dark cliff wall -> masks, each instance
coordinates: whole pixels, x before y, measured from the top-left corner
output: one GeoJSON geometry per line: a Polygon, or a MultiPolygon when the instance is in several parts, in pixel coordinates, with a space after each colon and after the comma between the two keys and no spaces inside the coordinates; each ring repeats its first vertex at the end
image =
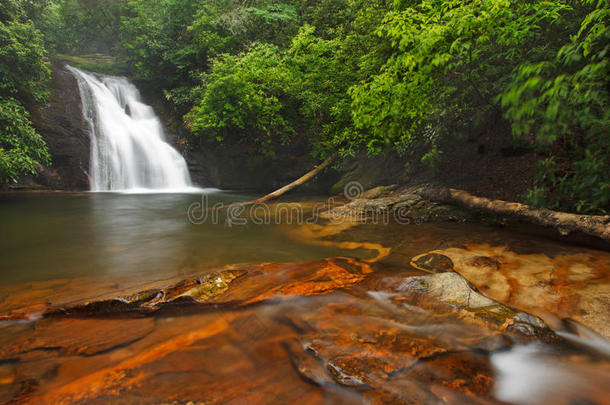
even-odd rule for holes
{"type": "MultiPolygon", "coordinates": [[[[269,192],[284,186],[299,178],[314,168],[320,161],[312,157],[305,147],[286,148],[279,150],[275,158],[268,157],[257,154],[245,145],[221,145],[217,143],[208,142],[202,146],[192,145],[189,151],[187,160],[192,161],[205,162],[210,186],[224,189],[269,192]]],[[[333,184],[339,180],[340,174],[333,169],[328,169],[300,187],[295,192],[313,194],[326,194],[333,184]]]]}
{"type": "Polygon", "coordinates": [[[88,126],[82,115],[81,102],[77,82],[73,75],[69,72],[60,63],[52,62],[52,79],[50,85],[50,97],[45,106],[31,108],[31,119],[36,129],[44,138],[47,143],[52,159],[51,166],[43,168],[37,176],[25,176],[15,188],[36,188],[80,191],[89,189],[88,171],[90,155],[90,142],[88,126]]]}

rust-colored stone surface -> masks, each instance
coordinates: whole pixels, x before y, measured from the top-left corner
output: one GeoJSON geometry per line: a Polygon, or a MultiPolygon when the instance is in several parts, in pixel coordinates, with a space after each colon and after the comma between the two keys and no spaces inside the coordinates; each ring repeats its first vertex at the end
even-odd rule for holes
{"type": "Polygon", "coordinates": [[[559,327],[561,318],[569,318],[579,321],[610,339],[610,255],[604,252],[591,250],[578,253],[563,253],[551,255],[539,253],[519,254],[504,246],[492,246],[484,244],[469,244],[462,248],[451,248],[436,250],[416,257],[411,261],[414,267],[421,268],[418,264],[443,256],[454,263],[454,269],[490,298],[516,307],[542,317],[548,322],[559,327]]]}
{"type": "Polygon", "coordinates": [[[89,356],[129,344],[146,336],[154,329],[155,320],[151,318],[115,319],[71,319],[68,323],[61,319],[49,318],[35,323],[29,328],[25,328],[18,332],[14,332],[0,349],[0,355],[2,359],[19,358],[35,351],[48,352],[56,352],[61,356],[78,355],[89,356]]]}
{"type": "MultiPolygon", "coordinates": [[[[130,286],[124,291],[97,290],[99,300],[92,299],[97,286],[92,282],[88,293],[80,289],[72,299],[73,284],[54,285],[53,294],[62,305],[45,304],[35,317],[28,313],[30,298],[42,296],[35,288],[12,288],[1,307],[32,320],[6,320],[0,324],[0,403],[43,404],[131,404],[135,403],[188,404],[303,403],[314,404],[502,403],[494,396],[495,376],[490,354],[503,351],[521,343],[545,341],[571,354],[575,349],[552,332],[540,319],[486,298],[456,272],[412,274],[414,270],[378,272],[369,263],[345,258],[334,258],[305,263],[274,263],[228,267],[185,279],[141,284],[140,292],[130,286]]],[[[581,363],[594,355],[579,353],[581,363]]],[[[606,392],[602,386],[595,395],[606,392]]]]}

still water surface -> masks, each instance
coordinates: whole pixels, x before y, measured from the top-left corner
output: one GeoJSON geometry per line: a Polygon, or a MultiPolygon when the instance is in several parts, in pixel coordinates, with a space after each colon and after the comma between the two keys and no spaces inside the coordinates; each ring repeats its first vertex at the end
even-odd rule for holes
{"type": "MultiPolygon", "coordinates": [[[[147,276],[151,279],[174,275],[178,272],[213,267],[232,263],[281,262],[305,261],[328,257],[339,256],[343,253],[340,249],[303,243],[287,237],[283,227],[271,220],[269,224],[254,224],[251,220],[244,224],[229,224],[222,215],[214,222],[211,214],[204,223],[193,224],[188,220],[187,209],[193,203],[202,203],[202,194],[141,194],[86,193],[82,194],[20,194],[0,195],[0,282],[7,283],[97,275],[147,276]]],[[[210,208],[216,204],[250,200],[252,196],[210,190],[203,198],[210,208]]],[[[350,251],[351,256],[358,256],[359,252],[350,251]]]]}

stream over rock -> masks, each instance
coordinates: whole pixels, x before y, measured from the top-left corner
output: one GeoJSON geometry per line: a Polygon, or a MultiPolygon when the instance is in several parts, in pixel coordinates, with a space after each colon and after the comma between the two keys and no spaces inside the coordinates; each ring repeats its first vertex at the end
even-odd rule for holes
{"type": "Polygon", "coordinates": [[[125,78],[88,73],[72,67],[68,67],[78,80],[84,117],[89,123],[91,138],[90,182],[92,191],[131,190],[143,189],[185,191],[191,187],[191,181],[186,162],[179,152],[166,142],[164,131],[160,121],[151,107],[143,103],[137,88],[125,78]]]}
{"type": "MultiPolygon", "coordinates": [[[[374,272],[369,263],[349,258],[336,258],[303,263],[276,263],[229,266],[183,280],[146,283],[121,293],[110,287],[109,294],[100,289],[95,278],[80,281],[90,284],[90,297],[82,290],[78,299],[68,283],[54,286],[56,300],[38,309],[38,318],[28,322],[7,320],[0,325],[2,348],[0,355],[0,400],[26,403],[124,403],[140,402],[183,403],[291,402],[324,403],[500,403],[498,399],[512,399],[505,392],[512,383],[509,353],[531,343],[569,355],[586,356],[549,328],[541,319],[487,298],[457,273],[442,271],[415,276],[412,271],[374,272]],[[507,379],[498,382],[495,368],[507,379]]],[[[32,291],[48,288],[52,282],[41,282],[3,294],[12,307],[0,307],[5,319],[18,318],[27,319],[32,291]]],[[[593,383],[592,398],[610,394],[603,385],[593,383]]],[[[580,387],[576,386],[563,392],[569,400],[580,387]]]]}

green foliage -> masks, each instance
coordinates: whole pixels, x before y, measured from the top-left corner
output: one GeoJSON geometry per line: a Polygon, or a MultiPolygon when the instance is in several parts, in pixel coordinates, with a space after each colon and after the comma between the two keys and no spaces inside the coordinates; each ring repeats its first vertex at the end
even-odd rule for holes
{"type": "Polygon", "coordinates": [[[0,21],[2,22],[24,20],[25,16],[23,4],[20,0],[5,0],[0,3],[0,21]]]}
{"type": "Polygon", "coordinates": [[[481,130],[481,126],[493,121],[500,111],[497,99],[510,79],[512,70],[527,58],[536,58],[543,54],[551,36],[545,29],[555,24],[566,5],[559,2],[543,2],[499,1],[495,0],[457,1],[422,0],[396,2],[394,10],[388,13],[377,33],[392,45],[392,52],[378,73],[352,89],[354,116],[357,127],[367,130],[371,136],[367,141],[367,147],[372,152],[378,152],[388,145],[403,151],[415,142],[428,142],[434,149],[438,138],[461,132],[476,132],[481,130]]]}
{"type": "Polygon", "coordinates": [[[272,3],[270,4],[263,4],[260,8],[254,7],[250,7],[245,10],[248,15],[248,28],[247,37],[257,41],[263,41],[278,44],[284,44],[289,42],[291,37],[296,31],[298,18],[295,6],[283,3],[272,3]]]}
{"type": "Polygon", "coordinates": [[[35,29],[30,21],[8,20],[10,21],[0,21],[0,96],[14,96],[26,101],[32,98],[38,101],[43,101],[47,95],[45,83],[50,73],[48,65],[44,60],[46,54],[41,33],[35,29]]]}
{"type": "Polygon", "coordinates": [[[42,39],[30,20],[45,33],[47,45],[72,56],[60,56],[96,71],[122,65],[99,58],[82,57],[82,53],[110,52],[126,65],[134,76],[150,80],[160,87],[196,136],[228,145],[239,143],[251,146],[253,152],[269,157],[286,150],[305,149],[319,158],[338,150],[342,156],[354,156],[364,150],[373,155],[391,149],[438,169],[445,156],[448,140],[493,135],[496,128],[510,128],[517,139],[534,146],[542,157],[538,170],[538,182],[527,198],[536,205],[587,212],[602,212],[610,210],[609,61],[609,0],[522,1],[518,0],[157,0],[6,0],[0,3],[0,95],[5,100],[44,99],[44,79],[48,76],[42,39]]]}
{"type": "Polygon", "coordinates": [[[130,0],[126,1],[124,14],[121,23],[121,43],[126,55],[126,60],[135,70],[138,75],[144,78],[159,79],[161,83],[168,85],[178,82],[188,80],[189,70],[200,65],[205,69],[205,56],[198,50],[194,39],[188,28],[192,23],[200,2],[193,0],[160,0],[156,1],[142,0],[130,0]]]}
{"type": "MultiPolygon", "coordinates": [[[[337,150],[344,155],[356,155],[358,146],[354,139],[356,135],[352,121],[351,100],[348,89],[362,78],[361,72],[367,72],[360,65],[372,66],[380,47],[367,46],[380,42],[370,29],[380,22],[383,14],[383,6],[364,6],[362,1],[350,2],[350,6],[342,15],[352,15],[351,28],[343,34],[327,39],[328,30],[321,30],[309,25],[304,25],[286,48],[260,44],[237,56],[224,56],[217,58],[210,74],[202,80],[197,104],[188,115],[186,121],[195,134],[229,143],[236,141],[253,144],[261,154],[272,155],[277,152],[277,146],[289,143],[296,145],[307,145],[313,155],[324,157],[337,150]],[[267,104],[261,103],[259,99],[267,100],[267,104]]],[[[313,2],[300,6],[311,10],[313,2]]],[[[317,15],[309,19],[316,21],[324,17],[317,15]]],[[[334,2],[344,4],[348,2],[334,2]]]]}
{"type": "Polygon", "coordinates": [[[258,45],[246,53],[238,56],[222,55],[215,61],[210,74],[205,77],[205,89],[201,100],[193,109],[187,117],[187,122],[192,131],[197,134],[203,133],[220,141],[236,141],[242,138],[255,145],[261,153],[272,156],[275,152],[274,145],[287,143],[296,131],[284,116],[291,113],[281,100],[286,98],[291,74],[282,63],[276,46],[271,45],[258,45]]]}
{"type": "Polygon", "coordinates": [[[0,184],[8,181],[15,180],[22,174],[35,174],[40,164],[48,164],[50,160],[44,140],[33,128],[28,118],[28,113],[18,101],[13,98],[0,97],[0,184]]]}
{"type": "Polygon", "coordinates": [[[316,27],[316,34],[326,39],[334,37],[344,29],[344,27],[352,22],[354,17],[353,13],[355,9],[354,2],[349,0],[304,0],[300,2],[300,13],[303,17],[303,23],[316,27]]]}
{"type": "Polygon", "coordinates": [[[204,2],[192,0],[161,0],[153,2],[146,0],[127,0],[121,28],[122,42],[128,61],[141,77],[156,79],[165,83],[165,87],[174,90],[170,95],[182,101],[192,101],[184,98],[189,92],[180,87],[191,87],[195,85],[199,76],[210,69],[212,58],[223,53],[235,54],[245,50],[252,42],[261,41],[278,44],[288,42],[297,29],[296,21],[297,17],[295,7],[289,4],[266,1],[258,1],[220,0],[212,2],[204,2]]]}
{"type": "Polygon", "coordinates": [[[38,16],[33,18],[37,25],[45,34],[45,38],[49,47],[62,54],[77,55],[99,53],[110,54],[114,53],[119,41],[119,30],[122,0],[47,0],[43,7],[39,4],[37,12],[38,16]]]}
{"type": "Polygon", "coordinates": [[[0,3],[0,184],[15,179],[21,174],[34,173],[40,163],[48,163],[49,158],[44,140],[37,134],[31,125],[27,112],[22,103],[32,104],[36,102],[42,102],[47,98],[46,83],[50,74],[48,65],[45,61],[46,54],[42,35],[28,18],[28,11],[34,13],[33,9],[24,7],[31,3],[14,0],[0,3]]]}
{"type": "Polygon", "coordinates": [[[216,60],[210,74],[204,77],[201,99],[187,117],[187,122],[194,133],[204,135],[224,142],[237,139],[257,146],[260,153],[274,156],[277,146],[292,142],[299,143],[306,142],[314,155],[326,156],[349,138],[352,126],[350,100],[346,90],[356,79],[354,65],[339,39],[327,40],[316,37],[314,27],[304,26],[293,40],[290,47],[282,52],[276,45],[258,44],[247,52],[236,56],[223,55],[216,60]]]}
{"type": "Polygon", "coordinates": [[[539,164],[539,186],[530,195],[530,201],[534,204],[566,209],[572,206],[579,212],[593,212],[603,209],[610,210],[610,109],[608,91],[610,87],[610,30],[610,7],[607,1],[597,0],[593,1],[583,1],[581,5],[585,14],[570,40],[548,59],[535,63],[525,63],[519,67],[513,81],[502,96],[502,103],[506,110],[506,116],[512,123],[513,132],[518,136],[534,138],[541,149],[550,156],[539,164]]]}
{"type": "Polygon", "coordinates": [[[315,27],[305,25],[293,40],[291,46],[284,55],[285,63],[293,73],[293,81],[291,93],[297,103],[301,117],[303,134],[308,138],[314,153],[323,157],[328,155],[349,140],[353,131],[351,116],[351,102],[347,93],[348,88],[357,80],[357,68],[354,57],[341,39],[322,39],[314,35],[315,27]]]}
{"type": "Polygon", "coordinates": [[[608,130],[609,47],[608,20],[610,8],[607,0],[536,2],[481,0],[468,1],[436,0],[408,1],[396,1],[377,31],[381,38],[389,43],[392,50],[380,69],[352,88],[354,123],[362,135],[354,139],[374,154],[389,146],[401,152],[417,149],[418,145],[428,145],[429,152],[422,155],[426,163],[438,160],[444,139],[462,134],[478,134],[501,119],[507,119],[515,134],[530,139],[550,156],[539,165],[539,186],[530,192],[530,201],[539,205],[588,212],[607,210],[610,204],[610,136],[608,130]]]}

